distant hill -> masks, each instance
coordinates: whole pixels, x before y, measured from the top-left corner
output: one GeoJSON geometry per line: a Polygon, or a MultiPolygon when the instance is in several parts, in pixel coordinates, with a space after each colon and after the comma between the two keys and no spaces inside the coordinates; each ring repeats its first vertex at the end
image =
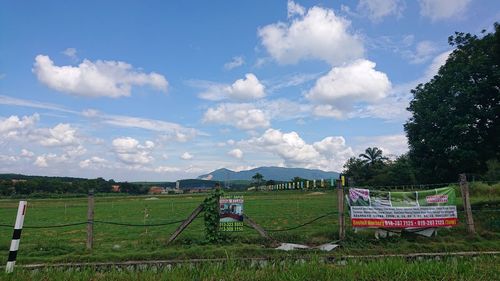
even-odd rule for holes
{"type": "Polygon", "coordinates": [[[273,167],[260,167],[254,169],[237,172],[224,168],[216,170],[208,174],[199,176],[198,179],[207,179],[219,181],[252,180],[252,177],[257,173],[263,174],[264,180],[289,181],[294,177],[298,177],[306,179],[319,179],[338,178],[339,173],[335,172],[328,172],[316,169],[295,168],[273,167]]]}

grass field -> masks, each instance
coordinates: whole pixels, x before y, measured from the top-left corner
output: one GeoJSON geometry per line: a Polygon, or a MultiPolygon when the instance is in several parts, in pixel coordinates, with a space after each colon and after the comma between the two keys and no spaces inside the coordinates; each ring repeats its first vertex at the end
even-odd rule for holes
{"type": "Polygon", "coordinates": [[[34,271],[28,270],[19,270],[12,274],[6,274],[0,271],[0,279],[5,281],[32,280],[49,280],[54,281],[77,280],[111,281],[126,280],[214,280],[253,280],[274,280],[278,281],[307,280],[396,280],[400,281],[439,280],[467,280],[484,281],[498,280],[500,275],[499,257],[491,256],[482,256],[484,257],[449,258],[437,260],[407,260],[399,258],[392,258],[370,261],[351,260],[341,263],[323,263],[318,260],[305,262],[280,261],[255,264],[245,264],[229,261],[225,263],[209,263],[194,265],[183,265],[163,268],[151,267],[139,269],[125,268],[102,270],[96,270],[92,268],[74,269],[46,269],[34,271]]]}
{"type": "MultiPolygon", "coordinates": [[[[228,243],[220,245],[204,244],[203,219],[199,218],[171,245],[166,245],[166,240],[179,224],[155,227],[128,227],[95,223],[95,233],[94,248],[92,252],[85,250],[86,226],[82,225],[61,228],[39,229],[27,228],[23,230],[18,259],[18,263],[85,261],[105,261],[159,259],[208,258],[219,257],[244,257],[309,255],[324,254],[312,251],[280,252],[268,247],[268,242],[264,240],[252,229],[245,228],[242,233],[230,233],[228,243]]],[[[452,229],[441,229],[437,237],[425,238],[411,235],[380,240],[376,240],[371,233],[352,233],[348,225],[347,239],[342,243],[342,247],[328,255],[458,251],[477,250],[500,250],[500,198],[495,190],[489,194],[474,193],[472,198],[476,227],[478,235],[471,237],[466,235],[464,224],[463,212],[459,212],[460,225],[452,229]]],[[[266,229],[278,229],[296,226],[319,216],[336,210],[336,193],[332,191],[307,192],[299,191],[281,191],[277,192],[265,192],[243,193],[245,200],[244,212],[266,229]]],[[[191,195],[159,196],[152,200],[150,196],[118,197],[97,197],[95,202],[95,220],[137,224],[149,224],[169,222],[184,219],[198,205],[202,202],[206,194],[191,195]]],[[[43,199],[29,200],[27,213],[25,219],[25,226],[52,225],[86,221],[87,203],[86,198],[72,198],[68,199],[43,199]]],[[[271,236],[279,241],[318,244],[338,240],[337,215],[334,214],[321,219],[314,223],[298,229],[284,232],[270,232],[271,236]]],[[[0,224],[13,224],[18,202],[14,200],[0,200],[0,224]]],[[[0,227],[0,260],[0,264],[5,264],[8,253],[12,232],[11,228],[0,227]]]]}

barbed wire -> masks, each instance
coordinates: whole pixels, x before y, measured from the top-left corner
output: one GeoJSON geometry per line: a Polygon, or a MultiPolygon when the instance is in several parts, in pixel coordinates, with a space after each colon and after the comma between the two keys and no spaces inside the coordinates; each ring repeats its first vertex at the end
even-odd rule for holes
{"type": "MultiPolygon", "coordinates": [[[[153,227],[170,225],[186,221],[184,219],[180,220],[172,221],[164,223],[146,224],[136,224],[126,223],[107,221],[96,220],[92,221],[79,222],[66,224],[52,225],[48,225],[42,226],[44,225],[36,226],[23,226],[23,228],[32,229],[53,228],[57,228],[74,226],[88,224],[95,224],[116,225],[120,226],[139,227],[153,227]]],[[[0,224],[0,227],[8,227],[13,228],[14,226],[15,225],[5,224],[0,224]]]]}

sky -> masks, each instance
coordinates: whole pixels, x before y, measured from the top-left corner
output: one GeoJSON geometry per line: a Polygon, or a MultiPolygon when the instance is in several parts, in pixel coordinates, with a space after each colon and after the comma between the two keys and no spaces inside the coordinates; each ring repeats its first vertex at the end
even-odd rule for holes
{"type": "Polygon", "coordinates": [[[500,1],[482,0],[260,1],[4,1],[0,2],[0,173],[13,173],[94,178],[99,177],[123,181],[153,181],[192,178],[223,167],[237,171],[262,166],[302,167],[340,172],[346,160],[361,153],[368,147],[379,146],[387,156],[395,157],[409,151],[403,125],[411,115],[406,109],[412,97],[410,90],[432,78],[452,50],[446,40],[457,31],[479,34],[484,29],[491,31],[495,21],[500,21],[500,1]]]}

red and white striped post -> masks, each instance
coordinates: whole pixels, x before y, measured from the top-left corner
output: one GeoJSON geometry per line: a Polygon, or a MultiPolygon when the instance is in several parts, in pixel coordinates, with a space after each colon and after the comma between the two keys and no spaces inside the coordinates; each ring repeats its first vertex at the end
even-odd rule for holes
{"type": "Polygon", "coordinates": [[[20,201],[17,213],[14,229],[13,235],[10,248],[8,259],[6,266],[6,273],[9,273],[13,272],[16,261],[17,253],[19,246],[21,235],[27,205],[27,201],[20,201]]]}

